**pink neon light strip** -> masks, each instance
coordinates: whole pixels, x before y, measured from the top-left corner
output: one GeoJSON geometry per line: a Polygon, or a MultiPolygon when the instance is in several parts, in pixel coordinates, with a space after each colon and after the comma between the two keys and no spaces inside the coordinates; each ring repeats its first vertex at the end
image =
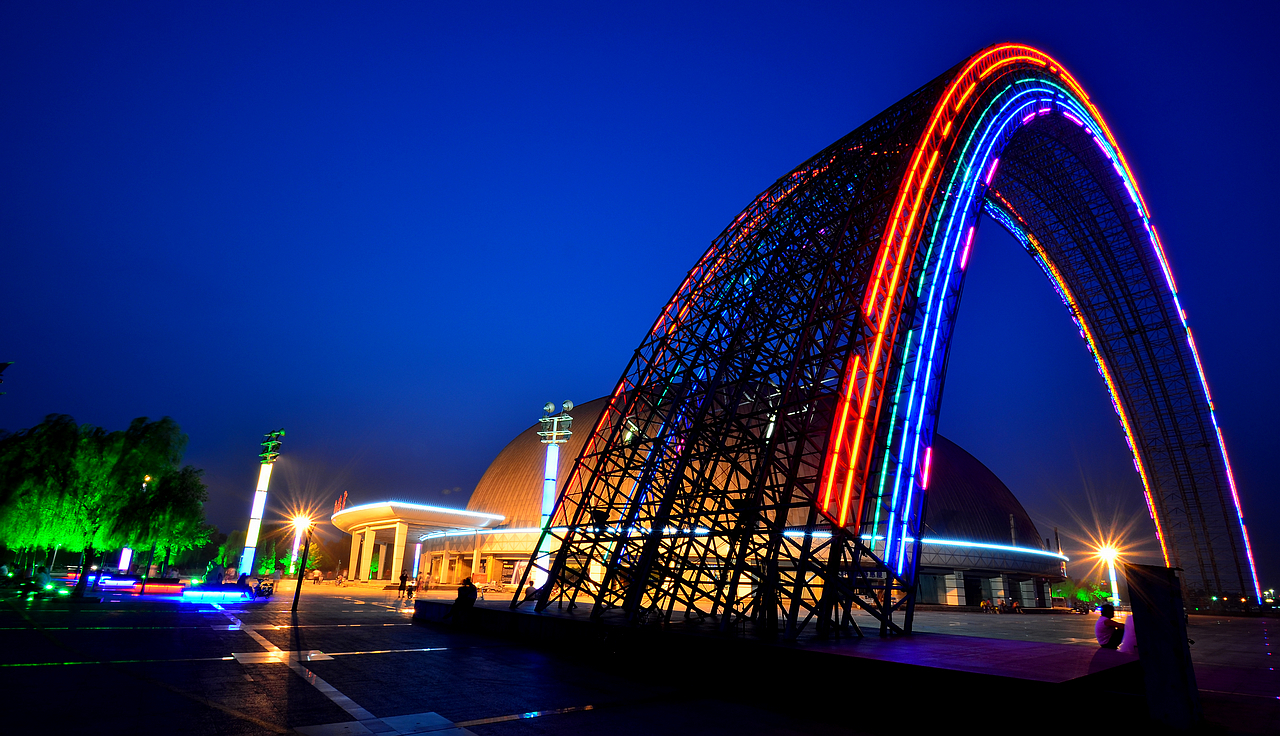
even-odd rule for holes
{"type": "Polygon", "coordinates": [[[924,489],[928,489],[931,465],[931,453],[932,449],[930,445],[926,450],[921,487],[924,489]]]}

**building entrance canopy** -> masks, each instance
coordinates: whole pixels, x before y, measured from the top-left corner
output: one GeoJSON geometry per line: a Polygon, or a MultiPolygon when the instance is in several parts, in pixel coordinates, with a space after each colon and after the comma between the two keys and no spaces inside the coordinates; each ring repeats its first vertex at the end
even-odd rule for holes
{"type": "Polygon", "coordinates": [[[340,531],[352,534],[350,577],[361,580],[369,580],[375,553],[375,545],[379,547],[376,579],[396,579],[401,569],[416,571],[416,559],[405,565],[406,547],[410,539],[416,543],[428,534],[446,531],[478,531],[501,524],[505,520],[502,515],[459,509],[453,509],[399,501],[386,501],[350,507],[332,515],[332,522],[340,531]],[[388,547],[392,552],[389,564],[385,557],[388,547]]]}

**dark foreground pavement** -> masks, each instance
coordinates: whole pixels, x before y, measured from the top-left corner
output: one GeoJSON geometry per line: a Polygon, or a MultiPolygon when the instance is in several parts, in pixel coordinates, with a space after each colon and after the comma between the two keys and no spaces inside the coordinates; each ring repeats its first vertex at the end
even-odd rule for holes
{"type": "MultiPolygon", "coordinates": [[[[0,690],[7,705],[4,733],[180,734],[347,733],[520,735],[525,734],[848,734],[880,732],[889,724],[916,725],[906,731],[964,731],[969,720],[956,718],[947,692],[917,692],[904,680],[895,699],[867,702],[854,670],[814,691],[800,671],[730,671],[711,661],[666,661],[647,653],[586,646],[566,651],[448,628],[411,625],[410,610],[378,590],[307,586],[297,616],[290,614],[287,596],[267,603],[208,605],[131,599],[78,606],[65,599],[29,604],[10,600],[0,607],[0,690]],[[886,714],[884,718],[867,718],[869,709],[886,714]]],[[[1280,723],[1274,700],[1224,693],[1202,693],[1217,732],[1265,733],[1280,723]],[[1234,717],[1233,725],[1223,724],[1223,711],[1234,717]]],[[[1075,703],[1004,703],[1007,707],[1096,712],[1096,701],[1075,703]]],[[[1235,636],[1222,638],[1219,661],[1236,662],[1245,653],[1231,650],[1235,636]]],[[[1254,629],[1265,637],[1263,621],[1237,626],[1252,653],[1254,629]]],[[[1002,698],[994,692],[989,703],[958,704],[973,710],[999,712],[1002,698]]],[[[1121,709],[1142,710],[1132,695],[1117,695],[1121,709]]],[[[1054,631],[1053,638],[1071,638],[1075,629],[1054,631]]]]}
{"type": "Polygon", "coordinates": [[[409,608],[400,609],[393,598],[369,591],[307,587],[297,616],[291,615],[285,596],[268,603],[201,605],[129,600],[76,606],[66,599],[28,604],[10,601],[0,607],[0,691],[8,705],[4,733],[130,734],[403,733],[514,735],[571,732],[583,734],[721,733],[748,734],[851,734],[859,731],[807,718],[802,708],[778,710],[711,696],[690,685],[693,663],[677,663],[670,678],[657,681],[627,677],[624,664],[569,657],[489,637],[411,625],[409,608]]]}

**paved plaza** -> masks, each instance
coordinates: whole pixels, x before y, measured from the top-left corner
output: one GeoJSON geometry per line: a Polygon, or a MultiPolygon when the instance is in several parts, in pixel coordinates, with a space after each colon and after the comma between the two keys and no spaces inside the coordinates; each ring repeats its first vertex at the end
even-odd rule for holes
{"type": "MultiPolygon", "coordinates": [[[[399,604],[393,593],[373,587],[305,586],[298,614],[290,614],[290,590],[267,603],[200,605],[122,598],[76,608],[66,599],[28,604],[8,601],[0,611],[0,686],[11,706],[10,723],[22,722],[31,732],[230,734],[288,733],[491,734],[498,736],[550,733],[601,734],[702,733],[765,734],[853,734],[834,711],[778,702],[767,705],[716,690],[690,687],[681,675],[710,663],[677,663],[666,678],[627,675],[626,663],[598,657],[572,656],[496,637],[410,624],[412,609],[399,604]]],[[[1280,724],[1274,698],[1280,694],[1265,638],[1271,620],[1195,618],[1192,623],[1193,650],[1208,715],[1247,705],[1252,716],[1236,725],[1243,732],[1263,733],[1280,724]]],[[[994,615],[923,611],[916,618],[919,631],[1091,645],[1092,617],[1067,615],[994,615]]]]}

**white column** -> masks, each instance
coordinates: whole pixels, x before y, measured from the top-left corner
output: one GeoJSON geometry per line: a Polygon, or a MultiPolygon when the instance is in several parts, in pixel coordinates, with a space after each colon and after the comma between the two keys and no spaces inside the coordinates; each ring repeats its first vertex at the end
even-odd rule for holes
{"type": "Polygon", "coordinates": [[[379,545],[378,556],[378,570],[376,579],[380,580],[384,578],[386,572],[387,554],[386,556],[387,547],[386,543],[379,545]]]}
{"type": "Polygon", "coordinates": [[[270,476],[273,465],[269,463],[261,464],[260,475],[251,510],[250,520],[246,534],[245,544],[240,562],[239,572],[253,574],[253,567],[259,535],[261,520],[265,507],[270,476]]]}
{"type": "Polygon", "coordinates": [[[350,555],[348,563],[348,578],[354,578],[355,574],[357,557],[360,547],[360,538],[358,533],[353,528],[351,536],[351,540],[350,555]]]}
{"type": "Polygon", "coordinates": [[[480,562],[481,553],[478,542],[473,552],[472,558],[471,573],[473,576],[479,572],[481,567],[480,562]]]}
{"type": "Polygon", "coordinates": [[[442,557],[441,568],[439,578],[440,584],[448,584],[450,581],[450,553],[446,550],[445,550],[442,557]]]}
{"type": "Polygon", "coordinates": [[[395,528],[395,536],[390,569],[390,579],[398,583],[401,572],[404,567],[405,548],[407,540],[408,528],[407,523],[399,522],[395,528]]]}
{"type": "MultiPolygon", "coordinates": [[[[550,517],[555,505],[559,454],[559,444],[547,444],[546,457],[544,468],[544,482],[541,506],[541,529],[545,531],[550,525],[550,517]]],[[[541,588],[547,580],[551,559],[550,540],[548,535],[543,537],[534,559],[535,568],[532,576],[535,582],[535,586],[541,588]]]]}
{"type": "Polygon", "coordinates": [[[366,581],[370,579],[370,568],[372,559],[375,533],[370,529],[366,528],[363,533],[364,538],[363,540],[362,557],[357,579],[366,581]]]}

